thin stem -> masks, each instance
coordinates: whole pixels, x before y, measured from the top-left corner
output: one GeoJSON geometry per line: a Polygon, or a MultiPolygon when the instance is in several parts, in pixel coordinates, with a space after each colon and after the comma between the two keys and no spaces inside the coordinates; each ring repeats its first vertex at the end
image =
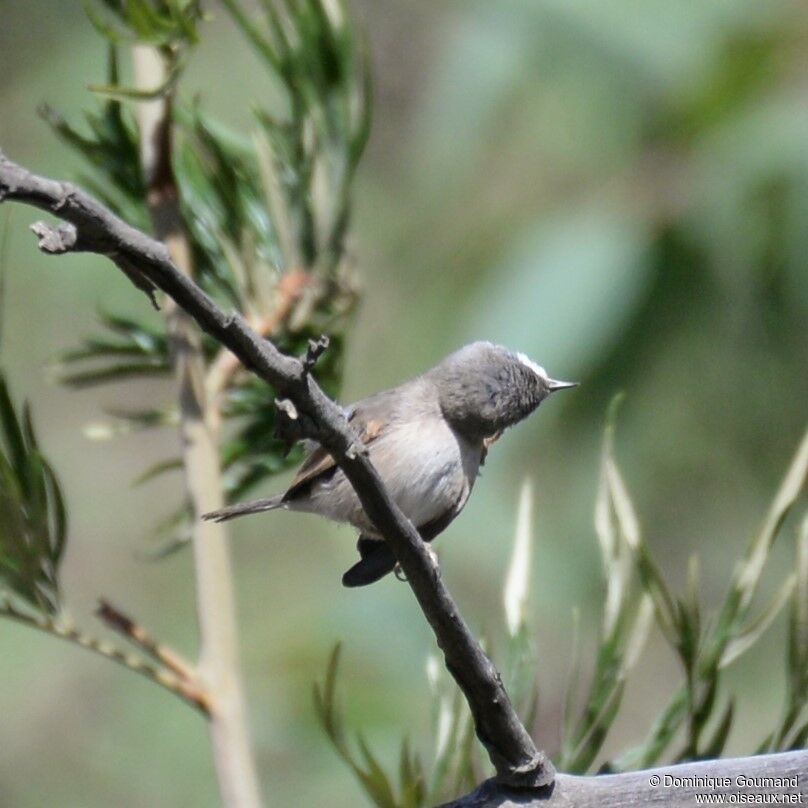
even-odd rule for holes
{"type": "MultiPolygon", "coordinates": [[[[171,301],[166,308],[174,368],[179,387],[180,429],[186,486],[193,514],[192,531],[201,644],[198,673],[211,695],[213,707],[209,726],[222,802],[229,808],[258,808],[262,803],[249,739],[239,670],[237,629],[231,567],[226,531],[218,525],[200,520],[199,515],[223,506],[222,485],[217,440],[209,420],[205,382],[206,367],[199,334],[190,316],[171,301]]],[[[147,200],[157,238],[166,245],[173,262],[187,278],[193,275],[191,252],[179,205],[178,191],[171,163],[172,135],[171,98],[170,94],[140,105],[141,158],[148,189],[147,200]]],[[[157,48],[139,45],[133,48],[135,83],[140,87],[158,86],[166,71],[166,63],[157,48]]]]}
{"type": "Polygon", "coordinates": [[[175,674],[179,679],[189,682],[195,682],[198,678],[197,672],[191,664],[185,660],[174,650],[158,641],[140,624],[107,601],[101,600],[95,615],[104,622],[107,626],[138,647],[149,656],[175,674]]]}
{"type": "Polygon", "coordinates": [[[52,618],[42,613],[29,612],[20,610],[8,600],[0,599],[0,614],[17,622],[73,644],[112,661],[154,682],[191,705],[207,716],[211,710],[206,692],[197,685],[180,678],[173,673],[153,665],[134,654],[124,651],[109,643],[86,634],[65,620],[52,618]]]}

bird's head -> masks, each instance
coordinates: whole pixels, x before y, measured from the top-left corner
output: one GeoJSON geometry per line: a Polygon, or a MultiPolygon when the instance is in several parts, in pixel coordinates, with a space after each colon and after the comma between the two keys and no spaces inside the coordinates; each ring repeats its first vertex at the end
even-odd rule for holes
{"type": "Polygon", "coordinates": [[[443,414],[453,427],[466,436],[478,440],[495,434],[520,421],[532,413],[547,396],[556,391],[576,386],[576,384],[552,379],[543,368],[525,355],[488,342],[476,342],[465,346],[447,357],[426,374],[438,388],[439,400],[443,414]]]}

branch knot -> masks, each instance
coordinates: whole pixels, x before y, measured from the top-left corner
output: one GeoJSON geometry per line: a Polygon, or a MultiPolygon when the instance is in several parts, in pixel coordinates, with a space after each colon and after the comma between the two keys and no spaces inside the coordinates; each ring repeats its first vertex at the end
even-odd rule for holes
{"type": "Polygon", "coordinates": [[[39,249],[46,254],[57,255],[74,251],[78,242],[78,233],[76,227],[69,223],[62,223],[57,226],[51,225],[43,221],[38,221],[30,226],[31,231],[37,236],[39,249]]]}
{"type": "Polygon", "coordinates": [[[310,373],[316,363],[329,347],[330,341],[328,335],[322,335],[317,339],[309,339],[306,353],[300,360],[303,366],[303,371],[304,375],[310,373]]]}
{"type": "Polygon", "coordinates": [[[62,210],[75,195],[77,190],[72,184],[65,182],[60,183],[62,192],[61,197],[55,201],[52,207],[52,210],[55,214],[62,210]]]}

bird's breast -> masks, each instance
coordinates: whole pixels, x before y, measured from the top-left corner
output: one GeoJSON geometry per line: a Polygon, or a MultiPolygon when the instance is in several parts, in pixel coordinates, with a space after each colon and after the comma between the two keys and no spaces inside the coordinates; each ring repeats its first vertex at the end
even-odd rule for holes
{"type": "MultiPolygon", "coordinates": [[[[369,458],[379,473],[389,493],[402,511],[417,528],[438,521],[445,526],[461,511],[469,495],[478,472],[482,455],[482,445],[476,446],[455,433],[443,419],[434,417],[396,424],[368,445],[369,458]]],[[[342,472],[338,470],[334,475],[317,483],[304,497],[296,498],[288,504],[291,509],[317,513],[337,521],[350,523],[373,536],[376,531],[365,514],[352,488],[342,472]]]]}
{"type": "Polygon", "coordinates": [[[391,495],[405,514],[417,527],[442,518],[451,512],[453,516],[460,512],[468,497],[478,472],[482,452],[481,447],[473,445],[454,432],[443,419],[436,419],[399,426],[383,441],[371,446],[370,458],[376,465],[391,495]]]}

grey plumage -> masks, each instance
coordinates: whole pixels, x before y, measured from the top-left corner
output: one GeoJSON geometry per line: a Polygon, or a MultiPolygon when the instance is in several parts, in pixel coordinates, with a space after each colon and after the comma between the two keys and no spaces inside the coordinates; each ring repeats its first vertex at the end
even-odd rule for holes
{"type": "MultiPolygon", "coordinates": [[[[369,456],[394,500],[428,542],[443,531],[464,507],[490,443],[505,429],[527,417],[551,391],[572,385],[550,379],[542,368],[521,355],[487,342],[477,342],[460,349],[419,377],[359,401],[349,409],[350,419],[368,448],[369,456]]],[[[362,532],[357,546],[362,559],[343,576],[345,586],[361,586],[377,580],[393,570],[396,559],[367,518],[351,485],[326,451],[318,446],[309,454],[286,493],[205,514],[204,518],[219,521],[278,508],[314,513],[355,526],[362,532]]]]}

